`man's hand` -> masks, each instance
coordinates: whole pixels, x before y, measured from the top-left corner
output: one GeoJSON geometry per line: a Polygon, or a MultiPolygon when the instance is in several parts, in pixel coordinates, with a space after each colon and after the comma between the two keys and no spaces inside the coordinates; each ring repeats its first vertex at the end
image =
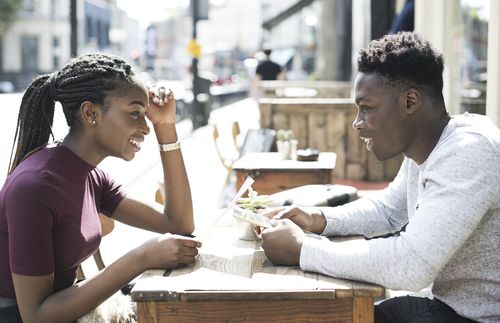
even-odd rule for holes
{"type": "Polygon", "coordinates": [[[300,261],[300,254],[305,234],[298,226],[288,219],[277,221],[276,226],[262,230],[262,239],[263,241],[262,246],[268,259],[275,264],[292,265],[298,265],[300,261]]]}
{"type": "Polygon", "coordinates": [[[286,208],[279,208],[265,214],[266,217],[272,218],[276,220],[289,219],[301,228],[306,231],[319,234],[323,232],[326,225],[326,220],[323,214],[319,209],[313,208],[305,209],[295,206],[291,206],[286,208]]]}

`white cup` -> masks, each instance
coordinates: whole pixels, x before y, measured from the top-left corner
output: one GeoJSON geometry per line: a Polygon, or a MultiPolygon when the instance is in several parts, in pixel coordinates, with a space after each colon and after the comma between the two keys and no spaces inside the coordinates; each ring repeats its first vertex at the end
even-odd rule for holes
{"type": "Polygon", "coordinates": [[[239,220],[240,219],[235,219],[237,222],[238,238],[242,240],[251,241],[259,240],[261,239],[260,235],[256,232],[254,225],[245,221],[239,220]]]}

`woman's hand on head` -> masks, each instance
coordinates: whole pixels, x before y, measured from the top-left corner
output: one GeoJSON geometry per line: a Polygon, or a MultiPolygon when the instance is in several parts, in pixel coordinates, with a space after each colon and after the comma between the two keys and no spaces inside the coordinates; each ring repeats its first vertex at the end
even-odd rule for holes
{"type": "Polygon", "coordinates": [[[176,105],[175,98],[172,91],[163,87],[152,87],[148,89],[149,95],[149,105],[146,114],[148,118],[153,125],[166,124],[176,124],[176,105]]]}
{"type": "Polygon", "coordinates": [[[143,246],[145,249],[145,259],[147,268],[175,268],[194,263],[198,254],[198,250],[201,246],[201,242],[197,239],[168,233],[159,236],[148,241],[143,246]]]}

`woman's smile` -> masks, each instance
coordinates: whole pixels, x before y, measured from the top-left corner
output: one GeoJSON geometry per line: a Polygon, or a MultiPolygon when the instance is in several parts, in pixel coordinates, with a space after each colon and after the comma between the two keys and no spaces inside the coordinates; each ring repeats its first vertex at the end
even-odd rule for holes
{"type": "Polygon", "coordinates": [[[134,147],[135,152],[139,152],[141,148],[142,142],[143,144],[144,140],[143,138],[130,138],[129,141],[134,147]]]}

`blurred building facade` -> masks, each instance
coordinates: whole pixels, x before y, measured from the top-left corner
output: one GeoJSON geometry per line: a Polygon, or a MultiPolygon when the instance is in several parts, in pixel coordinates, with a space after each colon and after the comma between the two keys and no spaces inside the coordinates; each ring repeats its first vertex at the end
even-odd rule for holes
{"type": "MultiPolygon", "coordinates": [[[[202,54],[199,61],[200,70],[212,73],[221,80],[236,80],[251,76],[257,58],[256,53],[265,46],[274,49],[273,58],[286,67],[288,79],[351,80],[355,74],[355,59],[358,49],[367,45],[371,39],[381,36],[388,29],[389,23],[405,4],[405,0],[263,0],[257,1],[235,0],[211,1],[208,19],[198,22],[198,40],[202,54]]],[[[415,0],[414,29],[422,34],[445,54],[445,99],[451,113],[459,113],[466,109],[490,115],[498,124],[500,120],[500,98],[493,79],[498,84],[500,71],[498,60],[490,59],[499,55],[499,2],[495,0],[415,0]]],[[[157,78],[172,79],[183,79],[190,76],[191,55],[186,50],[193,31],[189,8],[172,9],[163,20],[152,24],[146,33],[141,32],[138,24],[117,7],[116,0],[76,0],[78,17],[78,54],[94,51],[112,52],[124,57],[146,69],[150,69],[157,78]]],[[[0,81],[12,81],[18,90],[23,88],[35,74],[52,72],[70,59],[70,0],[21,0],[22,5],[18,18],[4,34],[0,35],[0,81]]]]}
{"type": "Polygon", "coordinates": [[[30,82],[34,75],[40,72],[49,72],[69,58],[69,36],[70,32],[69,15],[69,7],[66,0],[24,0],[18,14],[18,18],[2,36],[0,48],[1,52],[0,81],[9,81],[13,83],[16,89],[20,89],[30,82]]]}
{"type": "MultiPolygon", "coordinates": [[[[22,0],[22,5],[17,18],[11,26],[0,37],[0,81],[8,81],[13,83],[15,89],[21,90],[32,80],[35,75],[42,73],[49,73],[61,67],[70,59],[70,39],[71,35],[70,12],[70,1],[64,0],[22,0]]],[[[113,52],[129,58],[132,51],[131,46],[139,47],[140,39],[133,36],[139,34],[138,24],[127,17],[125,13],[117,7],[114,0],[77,0],[77,27],[78,54],[98,51],[107,52],[113,52]],[[115,26],[124,26],[119,28],[115,26]]]]}

